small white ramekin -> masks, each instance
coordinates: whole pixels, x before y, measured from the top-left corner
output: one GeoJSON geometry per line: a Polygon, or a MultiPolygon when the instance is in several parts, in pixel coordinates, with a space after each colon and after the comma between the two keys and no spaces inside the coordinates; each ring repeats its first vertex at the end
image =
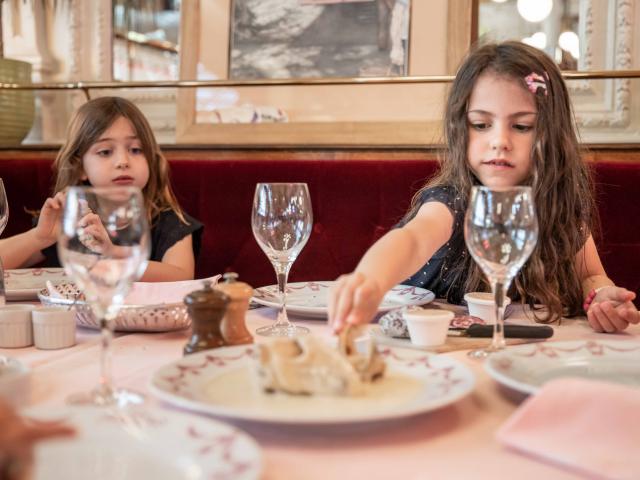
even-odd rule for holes
{"type": "MultiPolygon", "coordinates": [[[[496,324],[495,306],[495,302],[493,293],[483,292],[473,292],[465,294],[464,298],[468,305],[469,315],[480,318],[486,322],[486,324],[496,324]]],[[[505,297],[504,307],[508,306],[511,302],[510,297],[505,297]]]]}
{"type": "Polygon", "coordinates": [[[449,326],[451,321],[454,317],[453,311],[435,309],[409,308],[402,313],[407,325],[411,342],[418,346],[429,347],[433,347],[441,345],[445,343],[449,326]]]}
{"type": "Polygon", "coordinates": [[[42,307],[32,311],[33,321],[34,340],[36,348],[43,349],[59,349],[73,346],[76,342],[76,327],[75,318],[76,314],[75,310],[70,310],[66,308],[54,307],[42,307]]]}
{"type": "Polygon", "coordinates": [[[0,306],[0,348],[18,348],[27,347],[33,345],[32,311],[36,306],[27,304],[12,304],[0,306]]]}

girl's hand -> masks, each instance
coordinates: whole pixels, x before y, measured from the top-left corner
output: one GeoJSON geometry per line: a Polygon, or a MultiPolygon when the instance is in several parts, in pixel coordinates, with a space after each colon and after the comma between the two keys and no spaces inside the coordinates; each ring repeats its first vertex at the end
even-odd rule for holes
{"type": "Polygon", "coordinates": [[[351,274],[340,276],[330,289],[329,296],[329,323],[335,332],[339,333],[346,324],[356,325],[370,322],[377,312],[384,295],[376,281],[357,271],[351,274]]]}
{"type": "Polygon", "coordinates": [[[632,302],[635,298],[635,293],[621,287],[610,286],[599,291],[588,309],[587,316],[589,323],[596,332],[605,332],[610,333],[622,331],[632,324],[640,323],[640,314],[632,302]]]}
{"type": "Polygon", "coordinates": [[[90,213],[88,213],[82,217],[79,223],[80,229],[78,230],[79,234],[78,236],[81,243],[90,250],[99,254],[105,254],[109,252],[114,248],[108,233],[103,224],[99,216],[93,213],[89,210],[90,213]]]}
{"type": "Polygon", "coordinates": [[[64,208],[66,196],[66,192],[59,192],[53,197],[47,199],[43,205],[35,230],[36,237],[46,248],[56,242],[58,237],[60,226],[60,220],[64,208]]]}

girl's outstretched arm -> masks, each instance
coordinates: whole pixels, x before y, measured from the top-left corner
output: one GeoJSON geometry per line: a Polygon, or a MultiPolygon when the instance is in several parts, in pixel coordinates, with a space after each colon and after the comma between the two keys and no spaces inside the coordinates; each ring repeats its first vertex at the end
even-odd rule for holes
{"type": "Polygon", "coordinates": [[[141,281],[150,282],[193,280],[195,272],[195,262],[192,243],[192,235],[187,235],[167,250],[163,257],[161,262],[155,261],[150,261],[144,274],[141,281]]]}
{"type": "Polygon", "coordinates": [[[631,324],[640,323],[640,314],[632,302],[635,298],[635,293],[624,288],[615,286],[614,282],[608,278],[600,260],[593,238],[589,236],[585,245],[576,258],[578,274],[582,280],[583,294],[585,299],[593,291],[597,291],[586,311],[589,323],[595,331],[612,333],[624,330],[631,324]]]}
{"type": "Polygon", "coordinates": [[[366,252],[353,273],[339,277],[331,289],[329,296],[329,323],[337,333],[346,323],[357,324],[367,323],[374,317],[380,303],[386,292],[395,285],[418,271],[452,235],[453,215],[446,205],[438,202],[430,202],[421,206],[416,216],[402,228],[392,230],[382,237],[366,252]]]}
{"type": "Polygon", "coordinates": [[[44,260],[44,256],[41,251],[56,242],[60,225],[60,220],[64,206],[65,198],[65,193],[60,192],[53,197],[46,200],[43,205],[36,227],[23,233],[5,239],[0,242],[0,255],[5,269],[29,267],[44,260]]]}

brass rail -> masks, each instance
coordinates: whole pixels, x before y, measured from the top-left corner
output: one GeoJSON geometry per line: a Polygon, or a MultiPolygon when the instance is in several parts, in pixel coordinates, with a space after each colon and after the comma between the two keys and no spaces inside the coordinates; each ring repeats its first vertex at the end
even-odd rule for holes
{"type": "MultiPolygon", "coordinates": [[[[286,79],[236,80],[187,80],[165,81],[135,81],[123,82],[101,81],[83,81],[71,82],[22,84],[14,83],[0,83],[0,89],[19,90],[65,90],[147,88],[186,88],[209,87],[244,87],[267,86],[299,86],[322,85],[386,84],[404,84],[445,83],[453,81],[454,75],[430,75],[426,76],[384,77],[311,78],[305,79],[296,78],[286,79]]],[[[565,71],[562,75],[567,80],[596,79],[631,78],[640,78],[640,70],[604,70],[600,71],[565,71]]]]}
{"type": "MultiPolygon", "coordinates": [[[[0,83],[0,90],[81,90],[89,100],[90,90],[101,89],[158,88],[191,88],[214,87],[246,87],[269,86],[307,86],[332,85],[385,84],[421,84],[444,83],[452,82],[455,77],[451,75],[429,75],[427,76],[380,77],[300,78],[247,80],[188,80],[166,81],[132,81],[124,82],[102,81],[87,81],[48,83],[0,83]]],[[[640,70],[601,70],[599,71],[565,71],[561,73],[565,80],[607,79],[640,78],[640,70]]]]}

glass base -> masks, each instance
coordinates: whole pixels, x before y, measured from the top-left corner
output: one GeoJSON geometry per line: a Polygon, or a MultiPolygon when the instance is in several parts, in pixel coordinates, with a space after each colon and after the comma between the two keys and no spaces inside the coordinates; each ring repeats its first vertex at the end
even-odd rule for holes
{"type": "Polygon", "coordinates": [[[310,330],[308,328],[290,324],[288,325],[274,325],[263,327],[258,328],[255,333],[262,336],[275,337],[294,337],[310,333],[310,330]]]}
{"type": "Polygon", "coordinates": [[[123,389],[109,389],[97,388],[91,391],[73,394],[66,399],[67,404],[72,405],[116,407],[121,408],[144,403],[145,399],[144,395],[134,391],[123,389]]]}
{"type": "Polygon", "coordinates": [[[467,356],[474,359],[484,359],[493,353],[498,352],[504,350],[505,347],[496,347],[489,345],[490,346],[480,349],[471,350],[467,354],[467,356]]]}

